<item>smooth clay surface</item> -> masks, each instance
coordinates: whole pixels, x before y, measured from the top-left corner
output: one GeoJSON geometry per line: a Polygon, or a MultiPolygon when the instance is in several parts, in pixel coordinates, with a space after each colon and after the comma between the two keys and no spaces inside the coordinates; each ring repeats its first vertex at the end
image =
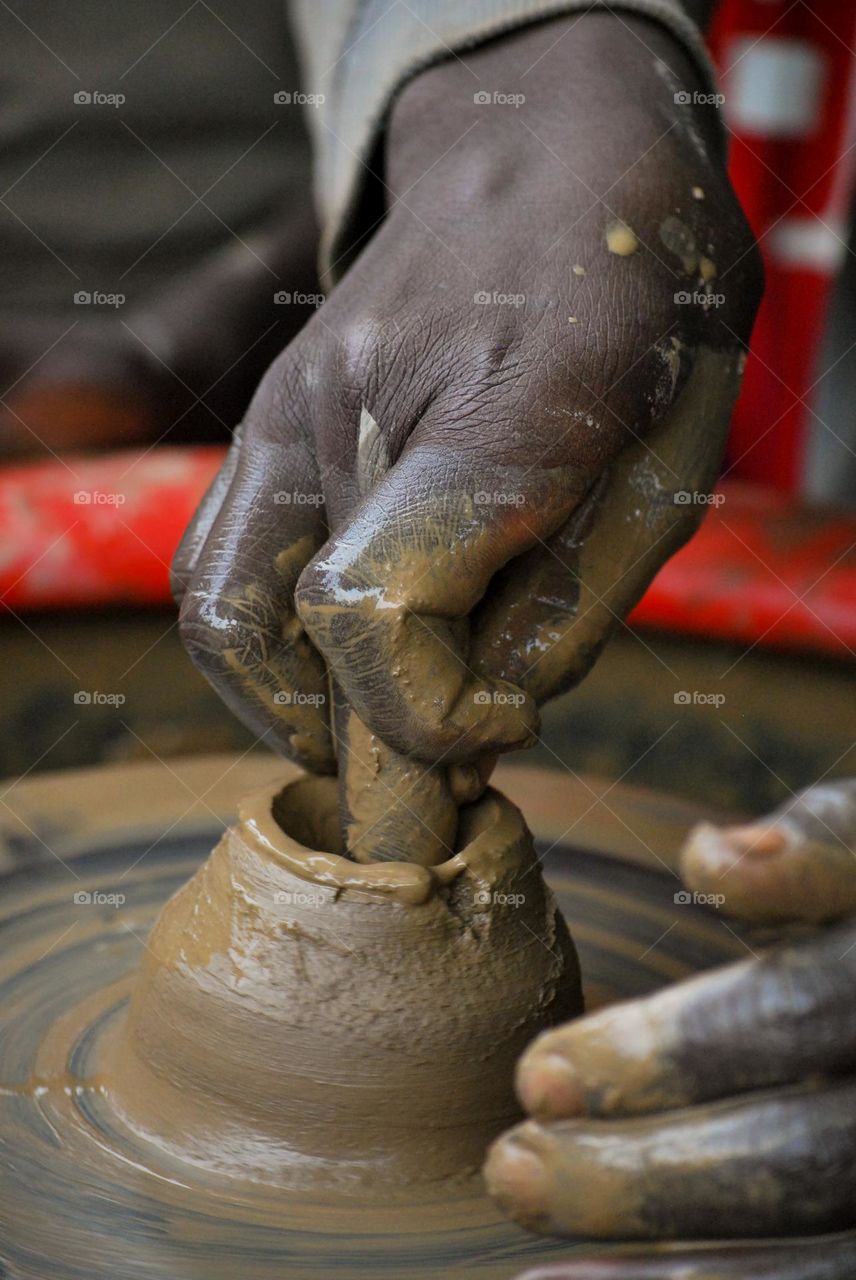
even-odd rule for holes
{"type": "Polygon", "coordinates": [[[542,878],[530,835],[517,808],[494,790],[462,811],[457,854],[432,869],[403,862],[359,865],[340,856],[336,779],[307,777],[250,799],[207,861],[165,907],[149,939],[127,1017],[116,1029],[101,1078],[124,1125],[165,1152],[213,1172],[281,1187],[387,1198],[433,1186],[451,1194],[477,1172],[489,1141],[519,1115],[512,1084],[515,1060],[537,1031],[579,1013],[582,1003],[577,956],[552,894],[542,878]]]}

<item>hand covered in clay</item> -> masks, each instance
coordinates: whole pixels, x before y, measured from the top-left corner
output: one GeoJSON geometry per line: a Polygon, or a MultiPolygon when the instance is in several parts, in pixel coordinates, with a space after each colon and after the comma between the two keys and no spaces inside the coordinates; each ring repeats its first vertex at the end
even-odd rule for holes
{"type": "Polygon", "coordinates": [[[691,890],[725,894],[725,909],[742,919],[764,923],[802,922],[815,926],[743,962],[717,969],[639,1000],[615,1005],[540,1036],[519,1062],[518,1093],[532,1119],[506,1134],[492,1147],[485,1170],[488,1186],[511,1215],[535,1230],[592,1240],[706,1241],[702,1244],[632,1245],[596,1258],[586,1251],[563,1264],[527,1272],[521,1280],[849,1280],[856,1272],[856,1021],[853,1012],[856,963],[856,781],[813,787],[766,820],[741,828],[698,827],[683,851],[682,874],[691,890]]]}
{"type": "Polygon", "coordinates": [[[685,102],[704,87],[685,54],[662,28],[635,17],[587,14],[531,27],[420,73],[399,95],[385,137],[385,206],[334,293],[265,375],[224,467],[189,528],[174,565],[184,639],[194,660],[238,716],[279,750],[312,771],[334,771],[327,679],[329,669],[354,712],[380,740],[407,758],[462,766],[534,741],[540,703],[583,677],[613,628],[671,553],[693,532],[705,507],[693,498],[713,485],[760,290],[758,254],[726,178],[713,108],[685,102]]]}

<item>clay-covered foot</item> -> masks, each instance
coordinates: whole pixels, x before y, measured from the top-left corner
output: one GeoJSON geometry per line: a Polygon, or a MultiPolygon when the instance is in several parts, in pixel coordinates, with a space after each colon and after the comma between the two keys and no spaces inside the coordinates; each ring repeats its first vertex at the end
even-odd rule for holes
{"type": "Polygon", "coordinates": [[[707,1241],[707,1245],[649,1245],[527,1273],[525,1280],[703,1280],[738,1276],[750,1280],[841,1280],[856,1274],[856,1023],[852,1015],[856,951],[856,784],[848,780],[808,790],[768,819],[746,827],[697,829],[688,839],[683,862],[688,883],[725,893],[725,910],[736,901],[741,918],[816,921],[845,916],[822,930],[635,1001],[613,1006],[538,1037],[518,1066],[518,1094],[531,1119],[502,1136],[491,1148],[485,1170],[488,1187],[508,1213],[531,1229],[590,1240],[707,1241]]]}

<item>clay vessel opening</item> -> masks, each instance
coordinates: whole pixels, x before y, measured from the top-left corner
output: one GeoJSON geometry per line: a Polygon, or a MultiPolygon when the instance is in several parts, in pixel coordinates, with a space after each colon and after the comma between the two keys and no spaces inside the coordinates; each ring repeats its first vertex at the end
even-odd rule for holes
{"type": "Polygon", "coordinates": [[[122,1123],[175,1158],[217,1174],[283,1187],[369,1196],[407,1195],[476,1175],[489,1142],[519,1115],[512,1083],[515,1060],[538,1031],[581,1012],[579,970],[572,942],[536,860],[530,835],[518,810],[494,790],[462,812],[458,852],[445,863],[431,869],[405,863],[355,864],[341,855],[335,779],[308,777],[249,799],[206,862],[165,906],[148,940],[127,1016],[116,1032],[105,1069],[108,1095],[122,1123]]]}

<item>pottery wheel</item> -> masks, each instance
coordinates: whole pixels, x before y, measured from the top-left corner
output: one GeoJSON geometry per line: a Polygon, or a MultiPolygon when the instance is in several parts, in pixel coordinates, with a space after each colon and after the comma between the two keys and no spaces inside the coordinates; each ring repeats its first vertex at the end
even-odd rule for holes
{"type": "MultiPolygon", "coordinates": [[[[191,768],[182,786],[146,765],[22,783],[8,793],[8,806],[21,820],[7,840],[0,872],[0,1276],[15,1280],[267,1280],[293,1276],[348,1280],[365,1277],[509,1280],[526,1267],[567,1257],[574,1244],[530,1236],[504,1220],[476,1185],[454,1198],[384,1209],[283,1195],[214,1179],[168,1159],[120,1126],[99,1083],[99,1050],[127,1001],[130,981],[160,907],[208,854],[220,833],[236,786],[261,777],[233,761],[225,784],[221,760],[191,768]]],[[[567,778],[553,777],[542,787],[528,785],[534,771],[518,770],[529,777],[520,798],[580,954],[589,1007],[638,994],[746,953],[711,911],[674,901],[679,884],[665,867],[654,869],[591,851],[593,817],[566,823],[572,830],[557,840],[556,803],[574,797],[567,778]]],[[[266,759],[260,769],[269,776],[287,776],[288,767],[266,759]]],[[[660,837],[656,814],[643,844],[660,837]]],[[[621,796],[610,795],[608,813],[621,809],[621,796]]]]}

